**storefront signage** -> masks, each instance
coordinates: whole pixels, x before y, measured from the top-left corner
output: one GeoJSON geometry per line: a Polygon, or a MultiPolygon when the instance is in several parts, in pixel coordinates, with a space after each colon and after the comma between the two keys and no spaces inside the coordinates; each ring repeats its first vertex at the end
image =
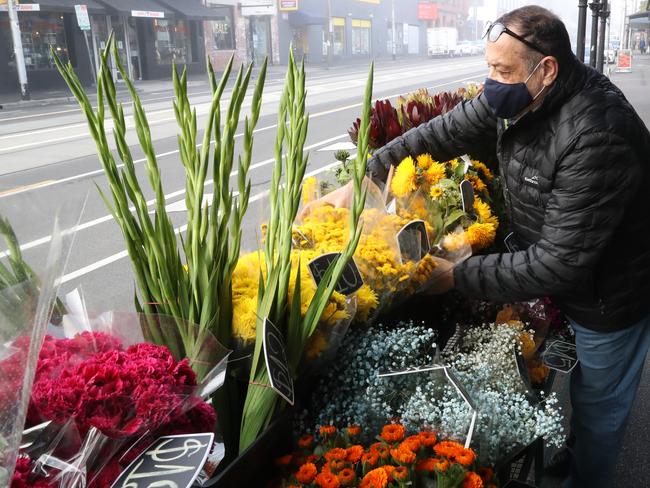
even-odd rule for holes
{"type": "Polygon", "coordinates": [[[79,27],[82,31],[91,30],[91,27],[87,7],[87,5],[75,5],[75,11],[77,20],[79,27]]]}
{"type": "Polygon", "coordinates": [[[113,484],[111,488],[142,487],[167,487],[190,488],[205,464],[213,444],[214,433],[196,433],[198,434],[177,435],[160,437],[153,443],[124,470],[113,484]]]}
{"type": "Polygon", "coordinates": [[[279,10],[282,11],[297,11],[298,9],[298,0],[279,0],[279,10]]]}
{"type": "Polygon", "coordinates": [[[241,12],[243,16],[256,16],[275,15],[276,12],[274,0],[242,0],[241,5],[241,12]]]}
{"type": "Polygon", "coordinates": [[[418,6],[418,19],[423,20],[437,20],[438,16],[438,9],[437,4],[419,3],[418,6]]]}
{"type": "Polygon", "coordinates": [[[289,367],[286,355],[286,350],[282,333],[267,317],[264,321],[263,342],[264,356],[271,387],[292,406],[294,403],[294,392],[293,379],[289,367]]]}
{"type": "MultiPolygon", "coordinates": [[[[15,4],[15,10],[19,12],[29,12],[40,11],[40,4],[15,4]]],[[[6,2],[4,4],[0,4],[0,11],[7,11],[8,9],[6,2]]]]}
{"type": "Polygon", "coordinates": [[[156,11],[150,11],[132,10],[131,12],[131,16],[134,17],[157,18],[164,18],[164,12],[156,11]]]}

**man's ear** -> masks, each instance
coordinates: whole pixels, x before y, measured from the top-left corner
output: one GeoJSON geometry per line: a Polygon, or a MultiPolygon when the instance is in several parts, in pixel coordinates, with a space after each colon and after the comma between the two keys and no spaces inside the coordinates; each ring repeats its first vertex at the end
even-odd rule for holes
{"type": "Polygon", "coordinates": [[[557,78],[559,71],[559,64],[557,59],[553,56],[548,56],[542,60],[543,77],[542,82],[545,87],[550,86],[554,83],[557,78]]]}

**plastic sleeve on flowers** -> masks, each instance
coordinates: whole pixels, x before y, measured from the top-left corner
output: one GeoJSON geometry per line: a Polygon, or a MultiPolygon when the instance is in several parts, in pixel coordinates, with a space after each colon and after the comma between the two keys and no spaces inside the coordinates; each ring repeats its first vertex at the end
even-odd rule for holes
{"type": "Polygon", "coordinates": [[[410,130],[402,136],[398,137],[376,152],[368,164],[368,173],[374,181],[385,182],[391,164],[397,164],[409,155],[414,156],[420,154],[428,153],[435,159],[441,161],[449,160],[462,154],[468,153],[485,160],[491,160],[496,152],[497,127],[496,119],[486,101],[483,93],[476,98],[457,105],[451,112],[435,118],[428,122],[410,130]]]}

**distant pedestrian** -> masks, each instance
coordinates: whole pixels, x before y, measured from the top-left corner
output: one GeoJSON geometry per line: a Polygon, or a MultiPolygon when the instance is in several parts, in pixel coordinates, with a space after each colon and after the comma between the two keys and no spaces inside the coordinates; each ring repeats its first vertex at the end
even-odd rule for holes
{"type": "Polygon", "coordinates": [[[646,49],[646,43],[645,39],[641,39],[639,43],[639,50],[641,54],[644,54],[646,49]]]}

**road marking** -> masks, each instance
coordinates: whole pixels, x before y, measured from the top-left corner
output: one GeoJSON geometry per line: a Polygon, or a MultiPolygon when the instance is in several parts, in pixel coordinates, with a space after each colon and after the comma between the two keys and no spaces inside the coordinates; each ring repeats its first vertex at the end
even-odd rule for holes
{"type": "MultiPolygon", "coordinates": [[[[42,186],[39,188],[44,188],[95,175],[102,174],[105,170],[100,169],[75,175],[57,180],[42,186]]],[[[364,104],[360,102],[316,113],[310,115],[310,119],[360,107],[364,104]]],[[[453,84],[459,83],[464,81],[475,80],[483,77],[483,75],[475,75],[427,87],[430,90],[453,84]]],[[[180,150],[173,150],[167,152],[155,155],[157,159],[178,153],[180,150]]],[[[277,127],[277,123],[263,128],[255,129],[254,133],[271,129],[277,127]]],[[[404,93],[399,93],[380,97],[381,99],[388,98],[396,98],[404,93]]],[[[134,161],[134,165],[146,161],[145,157],[134,161]]],[[[30,191],[29,189],[15,191],[12,195],[30,191]]],[[[0,199],[4,198],[9,195],[0,195],[0,199]]],[[[241,137],[243,134],[236,134],[235,137],[241,137]]],[[[118,164],[118,168],[123,166],[123,164],[118,164]]]]}
{"type": "MultiPolygon", "coordinates": [[[[365,86],[365,79],[355,79],[331,83],[324,83],[307,86],[307,90],[310,95],[332,93],[345,88],[365,86]]],[[[63,137],[37,141],[0,148],[0,153],[67,141],[76,138],[83,138],[88,136],[90,132],[86,131],[63,137]]],[[[16,133],[0,136],[0,141],[15,138],[27,138],[35,135],[52,132],[60,132],[88,126],[85,123],[74,124],[16,133]]],[[[173,108],[167,108],[147,112],[150,127],[175,120],[175,117],[166,117],[159,119],[151,119],[154,115],[173,112],[173,108]]],[[[424,67],[419,69],[410,70],[407,75],[401,75],[399,79],[408,78],[413,78],[430,72],[430,67],[424,67]]],[[[271,91],[263,97],[263,104],[271,103],[279,100],[282,91],[271,91]]],[[[209,111],[210,100],[195,104],[194,107],[199,114],[209,111]]],[[[375,84],[394,80],[393,75],[386,74],[375,76],[375,84]]],[[[136,128],[132,113],[126,116],[126,121],[127,130],[136,128]]],[[[471,64],[455,66],[448,71],[467,69],[477,63],[469,63],[471,64]]],[[[112,126],[111,122],[107,120],[107,130],[112,126]]],[[[250,100],[251,95],[245,97],[250,100]]]]}
{"type": "Polygon", "coordinates": [[[49,185],[57,180],[45,180],[43,181],[18,187],[4,191],[0,192],[0,197],[7,196],[20,192],[34,189],[49,185]]]}
{"type": "Polygon", "coordinates": [[[355,144],[349,141],[344,142],[340,142],[331,145],[317,150],[320,152],[330,152],[342,150],[352,150],[356,148],[355,144]]]}
{"type": "MultiPolygon", "coordinates": [[[[128,256],[128,252],[124,250],[97,261],[65,275],[60,280],[60,284],[63,284],[78,278],[111,264],[128,256]]],[[[305,174],[305,177],[313,176],[331,169],[341,164],[337,161],[305,174]]],[[[266,197],[269,193],[269,189],[252,196],[249,200],[249,204],[266,197]]],[[[183,232],[187,229],[187,223],[174,229],[175,234],[177,235],[183,232]]],[[[235,197],[239,192],[234,192],[235,197]]]]}
{"type": "MultiPolygon", "coordinates": [[[[112,220],[113,216],[109,214],[78,225],[70,229],[70,232],[76,232],[90,228],[112,220]]],[[[20,250],[25,251],[41,245],[46,244],[52,239],[50,235],[20,245],[20,250]]],[[[348,134],[341,135],[326,139],[305,147],[305,150],[310,150],[338,139],[344,138],[348,134]]],[[[164,195],[165,201],[176,197],[185,194],[185,188],[172,192],[164,195]]],[[[270,158],[254,164],[250,166],[251,170],[267,165],[275,161],[275,158],[270,158]]],[[[169,211],[173,212],[178,211],[177,207],[179,202],[184,202],[182,199],[177,202],[173,202],[166,205],[169,211]]],[[[157,200],[151,199],[145,202],[148,207],[153,205],[157,200]]],[[[215,182],[211,179],[207,179],[205,183],[205,188],[211,185],[215,182]]],[[[0,258],[7,257],[8,251],[0,252],[0,258]]],[[[230,174],[231,178],[238,174],[238,170],[233,170],[230,174]]],[[[135,207],[130,206],[130,211],[135,211],[135,207]]]]}

